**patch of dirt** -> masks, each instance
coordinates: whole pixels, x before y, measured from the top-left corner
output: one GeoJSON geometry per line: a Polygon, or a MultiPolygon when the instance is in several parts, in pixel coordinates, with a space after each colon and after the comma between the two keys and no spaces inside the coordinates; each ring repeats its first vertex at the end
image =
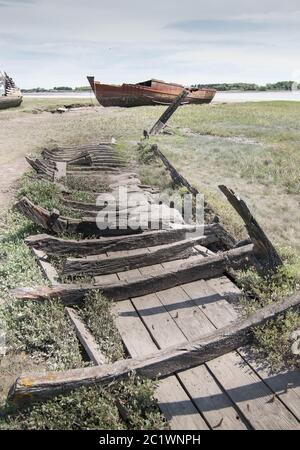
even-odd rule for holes
{"type": "Polygon", "coordinates": [[[207,140],[219,140],[236,143],[252,145],[257,145],[266,147],[266,145],[249,138],[238,136],[223,136],[208,134],[195,133],[189,128],[180,128],[179,131],[183,133],[201,138],[205,138],[207,140]]]}
{"type": "Polygon", "coordinates": [[[10,388],[20,374],[26,372],[43,372],[44,368],[41,363],[37,364],[34,360],[24,353],[22,352],[20,353],[9,353],[4,356],[0,358],[0,402],[3,403],[6,399],[10,388]]]}

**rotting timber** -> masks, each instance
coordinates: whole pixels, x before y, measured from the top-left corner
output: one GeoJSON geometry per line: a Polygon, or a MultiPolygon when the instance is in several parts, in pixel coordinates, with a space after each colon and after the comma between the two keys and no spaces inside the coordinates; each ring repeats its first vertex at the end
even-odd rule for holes
{"type": "MultiPolygon", "coordinates": [[[[43,213],[43,220],[35,213],[39,206],[25,200],[18,207],[49,233],[27,237],[26,242],[33,250],[51,286],[32,290],[24,288],[18,290],[17,297],[41,301],[52,296],[59,296],[64,304],[78,338],[94,366],[65,372],[52,372],[41,375],[33,373],[20,376],[11,388],[9,399],[16,403],[45,399],[78,387],[96,383],[105,384],[119,378],[126,378],[133,370],[142,375],[159,379],[155,395],[160,408],[173,429],[299,429],[300,415],[297,374],[280,374],[274,379],[254,363],[245,348],[252,340],[252,328],[281,314],[288,309],[297,309],[299,305],[298,293],[277,304],[273,304],[246,318],[241,317],[234,305],[241,292],[225,274],[228,269],[258,262],[269,269],[270,242],[251,214],[244,218],[247,229],[248,219],[255,224],[255,240],[249,231],[249,239],[245,245],[231,248],[220,223],[209,223],[199,228],[186,224],[182,217],[170,213],[168,223],[167,204],[160,210],[155,207],[155,195],[141,184],[136,173],[128,165],[114,166],[117,155],[113,145],[95,145],[43,152],[50,161],[65,161],[67,174],[75,162],[79,173],[84,168],[91,151],[95,160],[100,161],[105,158],[105,165],[98,169],[109,181],[110,194],[116,195],[118,183],[130,187],[130,195],[139,192],[139,207],[152,206],[157,222],[167,225],[165,229],[149,230],[141,229],[136,235],[128,232],[118,236],[94,236],[84,239],[67,239],[51,234],[59,232],[54,228],[61,218],[58,211],[43,213]],[[112,299],[111,306],[117,327],[130,357],[109,365],[99,350],[90,331],[70,305],[84,301],[84,293],[94,289],[100,290],[112,299]],[[60,277],[68,271],[75,274],[88,273],[93,277],[90,284],[61,284],[60,277]],[[51,254],[65,259],[59,274],[51,263],[51,254]],[[108,161],[116,172],[106,170],[108,161]],[[293,379],[295,384],[286,389],[293,379]]],[[[86,210],[99,213],[99,202],[87,206],[86,210]]],[[[119,212],[125,208],[116,196],[119,212]]],[[[276,259],[274,269],[282,262],[276,259]]],[[[84,211],[85,207],[82,201],[80,206],[84,211]]],[[[92,171],[85,173],[89,178],[92,171]]],[[[38,176],[45,176],[37,170],[38,176]]]]}

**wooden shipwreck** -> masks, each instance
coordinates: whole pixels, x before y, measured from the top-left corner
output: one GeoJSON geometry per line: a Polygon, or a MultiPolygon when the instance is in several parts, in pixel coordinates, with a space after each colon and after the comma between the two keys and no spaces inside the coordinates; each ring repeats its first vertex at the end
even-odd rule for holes
{"type": "Polygon", "coordinates": [[[23,97],[21,92],[19,88],[17,88],[12,78],[11,78],[5,73],[0,72],[0,109],[5,109],[19,106],[22,102],[23,97]]]}
{"type": "MultiPolygon", "coordinates": [[[[129,107],[151,105],[159,104],[164,105],[171,104],[184,89],[184,86],[153,79],[135,84],[125,84],[120,85],[104,84],[95,80],[93,76],[87,77],[93,91],[99,103],[105,107],[112,106],[129,107]]],[[[216,90],[207,88],[189,88],[189,93],[184,102],[188,104],[197,104],[210,103],[214,98],[216,90]]]]}
{"type": "MultiPolygon", "coordinates": [[[[283,262],[244,201],[224,185],[219,187],[244,222],[248,238],[237,243],[219,223],[208,223],[199,231],[196,226],[179,221],[170,223],[167,230],[141,230],[134,235],[127,229],[123,235],[105,236],[94,233],[95,225],[92,219],[77,220],[59,216],[57,209],[50,212],[24,198],[18,204],[19,210],[50,234],[37,234],[26,239],[49,282],[47,287],[29,288],[24,287],[14,290],[14,296],[20,299],[41,302],[59,298],[64,306],[79,341],[93,365],[71,370],[20,374],[11,387],[8,399],[14,403],[41,401],[83,386],[106,385],[118,379],[125,379],[132,373],[158,380],[155,395],[159,407],[173,430],[242,429],[299,429],[300,413],[299,376],[296,372],[282,373],[272,376],[254,362],[246,346],[254,340],[253,328],[279,317],[287,310],[298,310],[300,303],[300,292],[260,309],[247,317],[242,316],[235,304],[241,293],[228,274],[228,270],[252,264],[265,276],[277,270],[283,262]],[[128,354],[127,358],[110,363],[99,347],[94,336],[80,315],[80,310],[72,307],[90,301],[89,292],[100,291],[111,300],[111,307],[116,325],[128,354]],[[85,228],[89,238],[70,239],[51,234],[68,231],[81,235],[85,228]],[[90,279],[86,284],[67,277],[76,275],[89,275],[90,279]],[[57,270],[51,262],[53,256],[61,258],[57,270]]],[[[93,145],[43,152],[44,159],[39,164],[28,161],[39,176],[43,176],[44,167],[52,168],[57,161],[65,162],[67,173],[75,160],[79,171],[86,169],[86,158],[109,178],[112,191],[117,183],[126,185],[143,196],[142,206],[155,203],[155,199],[128,165],[116,166],[118,173],[107,172],[107,162],[114,163],[119,158],[113,146],[93,145]]],[[[152,150],[169,171],[174,184],[183,186],[195,196],[198,192],[176,169],[155,145],[152,150]]],[[[97,204],[77,202],[75,206],[84,212],[102,208],[102,196],[97,204]]],[[[123,405],[117,405],[121,418],[123,405]]],[[[119,212],[125,206],[118,202],[119,212]]],[[[166,115],[158,123],[166,123],[166,115]]],[[[156,125],[154,134],[162,128],[156,125]]],[[[84,171],[87,177],[92,173],[84,171]]]]}

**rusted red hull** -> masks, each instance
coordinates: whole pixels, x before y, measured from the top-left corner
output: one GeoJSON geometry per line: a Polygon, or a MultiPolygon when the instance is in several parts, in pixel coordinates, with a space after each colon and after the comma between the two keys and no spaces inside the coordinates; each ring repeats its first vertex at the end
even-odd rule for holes
{"type": "MultiPolygon", "coordinates": [[[[177,96],[181,93],[184,87],[180,85],[167,83],[156,80],[150,80],[146,82],[138,84],[133,84],[113,85],[103,84],[94,80],[94,77],[87,77],[98,101],[103,107],[114,106],[129,107],[162,104],[171,104],[177,96]]],[[[214,97],[216,91],[212,89],[204,89],[206,88],[192,90],[185,100],[186,103],[193,104],[197,104],[210,103],[214,97]]]]}

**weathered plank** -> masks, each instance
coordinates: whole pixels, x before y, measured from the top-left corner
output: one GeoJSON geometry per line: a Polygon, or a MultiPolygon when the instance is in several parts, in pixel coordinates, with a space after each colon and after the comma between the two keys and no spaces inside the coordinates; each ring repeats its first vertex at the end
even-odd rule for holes
{"type": "Polygon", "coordinates": [[[44,273],[44,274],[51,284],[53,286],[57,285],[59,284],[58,279],[59,279],[59,275],[57,271],[52,264],[49,263],[47,254],[44,251],[33,248],[31,249],[38,260],[38,262],[44,273]]]}
{"type": "Polygon", "coordinates": [[[175,112],[177,109],[188,95],[190,90],[186,89],[182,89],[184,90],[178,95],[174,101],[164,112],[160,117],[158,121],[154,124],[149,133],[149,135],[156,135],[156,134],[160,133],[165,126],[167,122],[175,112]]]}
{"type": "Polygon", "coordinates": [[[159,149],[157,145],[158,144],[153,144],[150,149],[154,154],[160,158],[166,168],[169,172],[172,179],[174,185],[176,186],[185,187],[191,194],[195,196],[199,194],[198,190],[192,186],[190,184],[175,168],[159,149]]]}
{"type": "Polygon", "coordinates": [[[276,396],[274,396],[270,390],[254,371],[248,366],[238,353],[233,352],[229,354],[221,356],[214,360],[208,362],[208,366],[217,378],[219,382],[227,392],[229,396],[249,421],[255,430],[299,430],[300,428],[298,421],[276,396]]]}
{"type": "MultiPolygon", "coordinates": [[[[69,239],[64,239],[45,234],[36,235],[28,237],[24,240],[27,244],[35,248],[44,250],[47,254],[66,255],[86,255],[101,254],[112,251],[130,250],[142,247],[150,247],[158,245],[162,245],[183,240],[188,238],[190,232],[192,237],[194,232],[198,232],[194,226],[184,226],[179,228],[167,230],[148,231],[134,236],[133,235],[116,237],[108,237],[96,239],[75,240],[69,239]]],[[[218,224],[202,226],[200,231],[203,236],[209,238],[203,240],[203,245],[206,245],[214,239],[218,240],[217,236],[218,224]]]]}
{"type": "MultiPolygon", "coordinates": [[[[155,394],[159,406],[170,426],[172,430],[199,430],[208,429],[207,425],[199,413],[181,385],[174,375],[159,381],[155,394]]],[[[123,341],[131,357],[140,357],[149,355],[157,351],[157,346],[143,323],[139,317],[135,308],[130,300],[125,300],[114,304],[113,309],[116,314],[116,324],[120,332],[123,341]]],[[[121,280],[128,280],[136,275],[137,270],[132,270],[125,273],[119,273],[118,275],[121,280]]]]}
{"type": "Polygon", "coordinates": [[[281,301],[267,306],[245,318],[240,319],[231,324],[216,331],[202,338],[166,349],[141,359],[121,360],[111,364],[101,366],[70,370],[63,372],[53,372],[41,374],[25,374],[18,378],[10,390],[9,399],[14,401],[31,400],[50,397],[80,386],[87,386],[97,383],[106,384],[118,379],[125,378],[133,371],[139,375],[152,378],[166,376],[180,370],[186,370],[225,354],[243,345],[249,344],[253,337],[251,331],[253,327],[264,325],[268,320],[274,319],[287,310],[299,309],[300,296],[298,292],[281,301]]]}
{"type": "MultiPolygon", "coordinates": [[[[140,267],[147,266],[161,262],[174,260],[175,259],[184,259],[189,257],[196,253],[194,246],[198,243],[205,241],[209,244],[209,240],[207,236],[201,236],[201,237],[189,239],[169,244],[156,247],[151,250],[146,248],[142,249],[137,255],[136,251],[132,250],[125,256],[115,256],[112,254],[108,257],[102,254],[99,255],[89,256],[85,258],[67,258],[64,264],[62,273],[66,275],[72,275],[82,273],[93,275],[99,275],[124,271],[140,267]]],[[[215,241],[214,237],[212,241],[215,241]]]]}
{"type": "Polygon", "coordinates": [[[237,196],[234,192],[223,185],[219,185],[219,189],[224,193],[230,203],[241,217],[245,224],[245,226],[251,239],[254,244],[255,255],[259,260],[262,271],[267,274],[271,272],[274,272],[283,264],[281,259],[276,250],[252,214],[245,202],[237,196]]]}
{"type": "MultiPolygon", "coordinates": [[[[67,217],[55,215],[55,221],[53,215],[46,209],[36,205],[27,198],[24,197],[14,206],[28,218],[38,225],[47,230],[57,233],[64,232],[77,233],[86,236],[116,236],[141,233],[143,228],[147,228],[147,224],[143,222],[140,227],[131,227],[126,223],[120,223],[116,222],[112,223],[106,222],[106,228],[99,228],[100,223],[96,217],[89,218],[84,216],[82,219],[75,219],[67,217]]],[[[159,228],[160,223],[148,224],[153,226],[159,228]]],[[[160,226],[167,226],[163,221],[160,226]]]]}
{"type": "Polygon", "coordinates": [[[38,288],[18,288],[11,291],[13,295],[18,298],[34,300],[50,299],[59,297],[66,304],[75,304],[82,301],[85,295],[94,290],[101,290],[105,296],[115,301],[138,296],[149,294],[158,290],[162,290],[200,279],[207,279],[216,276],[222,275],[224,271],[230,267],[240,267],[247,263],[248,256],[252,256],[253,246],[249,245],[213,256],[205,258],[200,256],[192,257],[183,264],[176,270],[169,270],[163,273],[153,276],[145,276],[129,282],[125,283],[120,282],[109,285],[81,285],[63,284],[53,288],[44,287],[38,288]]]}

